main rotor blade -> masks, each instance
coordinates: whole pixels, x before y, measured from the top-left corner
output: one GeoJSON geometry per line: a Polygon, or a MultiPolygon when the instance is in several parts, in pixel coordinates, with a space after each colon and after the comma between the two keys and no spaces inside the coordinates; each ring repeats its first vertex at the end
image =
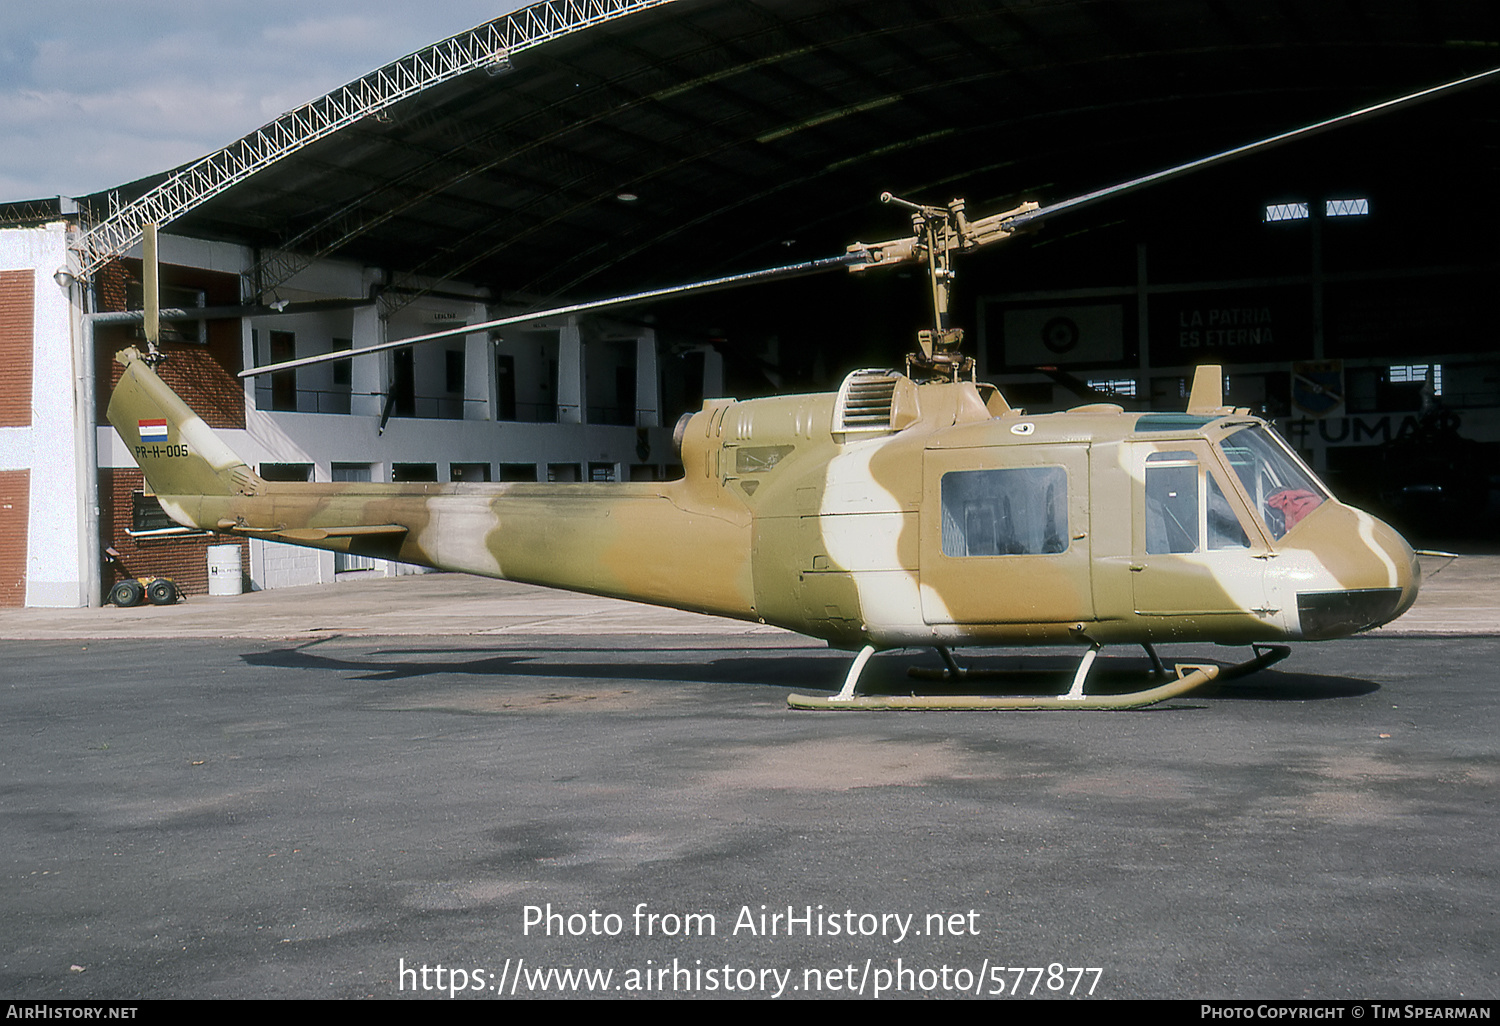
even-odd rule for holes
{"type": "MultiPolygon", "coordinates": [[[[725,289],[756,282],[818,274],[860,262],[859,255],[846,254],[555,308],[543,309],[434,333],[256,367],[238,373],[241,379],[473,334],[559,316],[618,308],[654,299],[725,289]]],[[[1343,125],[1430,99],[1440,94],[1471,86],[1500,74],[1499,67],[1344,114],[1089,193],[1038,208],[1005,221],[1005,227],[1019,228],[1068,210],[1073,210],[1119,195],[1343,125]]]]}
{"type": "Polygon", "coordinates": [[[256,367],[238,373],[241,379],[436,341],[486,332],[493,329],[579,313],[617,308],[664,297],[707,292],[758,282],[806,276],[844,268],[857,260],[855,256],[846,253],[833,257],[823,258],[625,295],[554,308],[536,310],[480,323],[358,348],[343,350],[256,367]]]}
{"type": "Polygon", "coordinates": [[[1500,74],[1499,67],[1366,107],[1286,132],[1089,193],[1044,206],[1006,221],[1006,227],[1018,228],[1067,210],[1072,210],[1181,175],[1235,159],[1291,141],[1342,126],[1363,117],[1373,116],[1425,101],[1443,93],[1471,86],[1500,74]]]}

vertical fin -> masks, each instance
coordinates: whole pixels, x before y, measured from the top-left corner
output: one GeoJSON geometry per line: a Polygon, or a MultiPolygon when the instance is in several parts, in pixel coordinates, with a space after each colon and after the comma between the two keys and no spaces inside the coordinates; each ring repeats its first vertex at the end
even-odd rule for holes
{"type": "Polygon", "coordinates": [[[131,347],[116,356],[126,370],[110,399],[107,416],[144,473],[148,487],[159,496],[260,495],[263,482],[149,367],[147,358],[131,347]]]}

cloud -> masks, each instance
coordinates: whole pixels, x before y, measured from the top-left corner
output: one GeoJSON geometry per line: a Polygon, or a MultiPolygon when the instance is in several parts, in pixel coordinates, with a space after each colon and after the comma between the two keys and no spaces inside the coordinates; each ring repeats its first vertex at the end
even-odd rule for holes
{"type": "Polygon", "coordinates": [[[390,0],[323,0],[311,15],[305,2],[266,0],[251,5],[214,0],[56,0],[50,3],[0,4],[0,201],[92,193],[141,178],[213,152],[283,113],[395,59],[524,5],[506,0],[453,0],[426,5],[390,0]]]}
{"type": "Polygon", "coordinates": [[[268,45],[317,56],[333,53],[342,53],[363,55],[376,52],[389,53],[393,59],[411,51],[400,49],[410,41],[411,33],[386,20],[359,14],[303,19],[293,24],[269,26],[262,31],[263,38],[268,45]]]}

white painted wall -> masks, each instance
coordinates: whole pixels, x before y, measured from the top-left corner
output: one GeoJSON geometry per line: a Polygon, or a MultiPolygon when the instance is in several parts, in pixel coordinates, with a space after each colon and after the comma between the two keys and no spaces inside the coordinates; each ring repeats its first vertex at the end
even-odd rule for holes
{"type": "Polygon", "coordinates": [[[0,270],[31,270],[34,275],[33,369],[31,423],[29,427],[0,429],[0,470],[30,470],[26,581],[27,606],[68,607],[87,605],[85,586],[90,549],[86,543],[85,486],[88,478],[82,442],[85,438],[78,393],[82,383],[80,373],[89,373],[75,347],[69,292],[54,280],[54,273],[67,265],[67,227],[61,222],[41,227],[0,230],[0,270]]]}

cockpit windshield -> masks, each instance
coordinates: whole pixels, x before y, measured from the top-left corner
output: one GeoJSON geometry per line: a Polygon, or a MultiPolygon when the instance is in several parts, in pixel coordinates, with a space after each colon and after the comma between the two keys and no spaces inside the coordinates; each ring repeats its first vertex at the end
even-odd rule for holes
{"type": "Polygon", "coordinates": [[[1329,498],[1328,493],[1312,474],[1305,470],[1275,434],[1263,425],[1248,426],[1222,439],[1219,445],[1250,497],[1252,504],[1264,521],[1272,537],[1279,540],[1314,509],[1329,498]]]}

